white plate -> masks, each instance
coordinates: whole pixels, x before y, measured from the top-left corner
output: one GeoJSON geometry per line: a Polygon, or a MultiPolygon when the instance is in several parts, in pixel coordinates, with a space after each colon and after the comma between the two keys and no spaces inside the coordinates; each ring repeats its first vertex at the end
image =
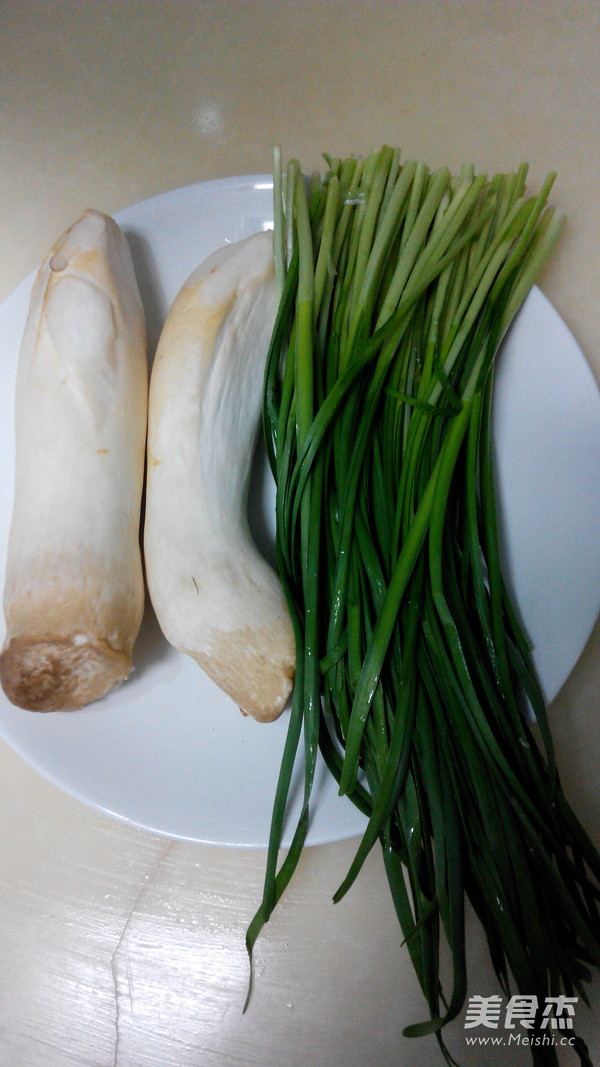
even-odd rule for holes
{"type": "MultiPolygon", "coordinates": [[[[149,611],[135,651],[136,672],[120,690],[79,713],[34,714],[15,708],[0,693],[0,734],[38,771],[79,800],[128,822],[174,838],[229,845],[264,846],[267,841],[272,801],[287,724],[287,713],[276,724],[260,725],[242,716],[190,659],[173,651],[162,638],[149,611]]],[[[495,436],[507,564],[520,611],[535,646],[535,658],[546,696],[551,699],[568,676],[589,635],[600,607],[600,400],[593,377],[572,335],[539,290],[533,290],[507,338],[499,365],[495,410],[495,436]]],[[[215,248],[272,225],[270,176],[251,176],[210,182],[175,190],[124,210],[116,216],[130,242],[147,311],[150,339],[154,344],[170,302],[189,273],[215,248]]],[[[0,504],[0,572],[3,576],[12,500],[13,457],[13,397],[17,357],[33,279],[31,275],[0,306],[0,479],[4,490],[0,504]]],[[[333,781],[320,766],[308,842],[315,844],[347,838],[363,831],[364,819],[346,798],[338,798],[333,781]]],[[[262,456],[258,458],[251,497],[254,528],[268,555],[272,538],[274,491],[262,456]]]]}

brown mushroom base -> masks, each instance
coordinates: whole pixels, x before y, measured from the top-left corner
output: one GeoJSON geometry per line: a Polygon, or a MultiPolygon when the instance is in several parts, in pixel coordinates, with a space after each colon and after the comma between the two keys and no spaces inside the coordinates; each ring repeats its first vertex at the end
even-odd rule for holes
{"type": "Polygon", "coordinates": [[[11,639],[0,655],[0,680],[5,693],[12,703],[27,710],[44,712],[77,710],[92,701],[99,699],[129,676],[132,669],[131,654],[112,648],[106,640],[90,638],[79,641],[67,638],[55,638],[45,635],[40,637],[19,637],[11,639]]]}

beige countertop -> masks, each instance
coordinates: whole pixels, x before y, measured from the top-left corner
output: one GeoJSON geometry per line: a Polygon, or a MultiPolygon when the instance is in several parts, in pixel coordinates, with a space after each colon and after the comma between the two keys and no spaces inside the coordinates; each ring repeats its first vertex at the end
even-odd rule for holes
{"type": "MultiPolygon", "coordinates": [[[[552,168],[559,173],[552,199],[570,216],[563,241],[540,283],[575,335],[600,381],[600,5],[584,0],[486,0],[458,2],[299,2],[160,0],[141,2],[5,0],[0,6],[1,155],[0,301],[35,267],[60,232],[89,205],[111,213],[151,195],[207,179],[269,171],[275,142],[309,169],[320,166],[321,152],[359,154],[385,143],[398,144],[408,156],[457,167],[466,159],[491,172],[529,160],[533,186],[552,168]]],[[[242,1015],[248,975],[243,933],[261,894],[264,852],[192,844],[153,836],[88,808],[49,783],[1,741],[0,759],[0,1067],[429,1067],[442,1061],[433,1038],[410,1042],[402,1036],[402,1026],[423,1017],[423,1003],[400,939],[379,855],[374,851],[353,891],[336,907],[330,902],[356,848],[356,840],[306,849],[294,881],[257,946],[257,983],[251,1009],[242,1015]]],[[[549,712],[566,788],[596,843],[600,844],[599,755],[600,631],[598,627],[549,712]]],[[[525,1048],[468,1048],[462,1016],[449,1030],[449,1047],[463,1065],[526,1065],[530,1058],[525,1048]]],[[[495,991],[479,932],[470,921],[471,993],[488,996],[495,991]]],[[[578,1023],[595,1063],[600,1063],[600,982],[594,982],[592,1011],[579,1007],[578,1023]]],[[[575,1067],[573,1053],[565,1052],[560,1065],[575,1067]]]]}

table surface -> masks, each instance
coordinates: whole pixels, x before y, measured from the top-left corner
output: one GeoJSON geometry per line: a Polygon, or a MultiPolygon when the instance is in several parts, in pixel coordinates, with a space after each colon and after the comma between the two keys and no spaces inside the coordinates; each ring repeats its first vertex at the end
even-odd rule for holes
{"type": "MultiPolygon", "coordinates": [[[[110,213],[164,190],[212,178],[269,171],[275,142],[310,170],[320,166],[321,152],[361,154],[386,142],[401,145],[406,155],[457,168],[466,159],[491,172],[529,160],[533,185],[551,168],[559,174],[552,200],[570,216],[561,247],[539,282],[573,332],[600,379],[600,6],[592,2],[485,0],[458,2],[255,2],[6,0],[0,7],[1,168],[0,301],[36,266],[59,233],[89,205],[110,213]]],[[[265,852],[197,845],[165,839],[98,814],[61,792],[0,743],[0,1065],[8,1067],[427,1067],[442,1061],[433,1038],[409,1042],[401,1028],[424,1016],[423,1002],[401,943],[379,855],[374,851],[352,892],[336,907],[330,900],[353,855],[356,840],[306,849],[295,879],[256,948],[256,992],[249,1012],[242,1014],[248,974],[243,934],[260,896],[265,852]]],[[[600,844],[599,736],[600,631],[597,627],[572,674],[549,709],[565,787],[596,843],[600,844]]],[[[464,1065],[527,1065],[528,1049],[467,1047],[463,1016],[447,1031],[450,1048],[464,1065]]],[[[470,994],[496,993],[481,934],[469,917],[470,994]]],[[[592,1011],[579,1007],[577,1021],[595,1062],[600,1062],[600,982],[592,985],[592,1011]]],[[[560,1053],[560,1065],[574,1065],[573,1052],[560,1053]]]]}

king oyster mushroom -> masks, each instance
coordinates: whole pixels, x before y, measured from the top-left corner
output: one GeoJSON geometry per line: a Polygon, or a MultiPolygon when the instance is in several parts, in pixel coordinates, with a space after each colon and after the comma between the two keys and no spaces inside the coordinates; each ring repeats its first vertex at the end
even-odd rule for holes
{"type": "Polygon", "coordinates": [[[162,631],[173,646],[190,655],[244,712],[263,722],[275,719],[285,706],[293,684],[295,653],[293,628],[279,579],[257,549],[250,532],[246,512],[248,484],[260,416],[265,361],[277,305],[271,233],[261,232],[243,241],[225,246],[208,257],[183,285],[170,310],[159,341],[150,384],[144,553],[150,596],[162,631]]]}
{"type": "Polygon", "coordinates": [[[0,659],[0,679],[8,698],[17,705],[36,711],[73,710],[97,699],[128,676],[132,668],[132,649],[143,617],[144,591],[139,532],[144,466],[147,407],[147,366],[144,315],[127,241],[114,219],[90,209],[61,236],[45,259],[35,281],[19,359],[15,409],[16,457],[14,502],[8,549],[4,599],[7,635],[0,659]]]}

